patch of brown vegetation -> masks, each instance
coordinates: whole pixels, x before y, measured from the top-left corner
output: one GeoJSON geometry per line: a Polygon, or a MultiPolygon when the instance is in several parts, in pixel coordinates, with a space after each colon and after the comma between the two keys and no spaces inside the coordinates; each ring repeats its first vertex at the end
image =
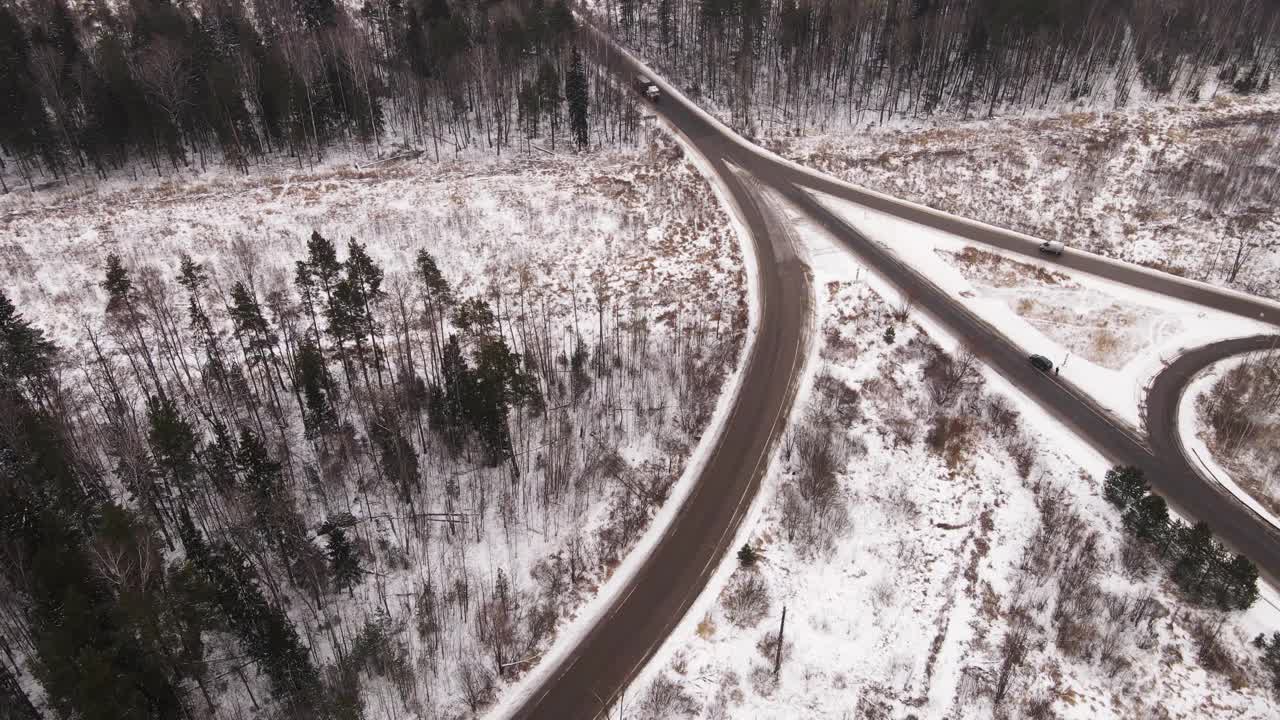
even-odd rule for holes
{"type": "Polygon", "coordinates": [[[968,280],[999,287],[1022,287],[1035,285],[1070,288],[1077,286],[1066,274],[1050,270],[1042,266],[1018,261],[984,250],[971,246],[966,246],[958,253],[941,250],[935,251],[944,259],[955,263],[962,273],[968,280]]]}

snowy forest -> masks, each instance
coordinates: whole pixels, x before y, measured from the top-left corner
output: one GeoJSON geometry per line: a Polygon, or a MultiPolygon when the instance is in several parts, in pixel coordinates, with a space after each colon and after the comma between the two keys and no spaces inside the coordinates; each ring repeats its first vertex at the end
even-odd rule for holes
{"type": "MultiPolygon", "coordinates": [[[[710,418],[748,330],[743,272],[727,217],[681,153],[645,128],[634,94],[608,78],[567,0],[9,0],[0,4],[0,189],[12,203],[0,223],[0,315],[0,718],[475,718],[538,659],[562,624],[620,563],[667,497],[710,418]],[[411,195],[424,178],[400,166],[260,183],[280,203],[331,215],[286,242],[265,218],[265,198],[211,183],[178,200],[156,179],[225,166],[251,185],[283,163],[308,171],[337,156],[397,158],[420,151],[424,163],[534,151],[556,163],[507,180],[528,187],[533,177],[631,209],[607,241],[621,247],[581,261],[585,241],[605,235],[560,194],[518,204],[509,185],[469,206],[461,173],[436,179],[436,195],[411,195]],[[472,246],[482,220],[514,205],[544,255],[464,279],[441,251],[472,246]],[[159,183],[118,216],[120,194],[74,209],[19,202],[111,179],[159,183]],[[352,211],[343,201],[388,207],[401,199],[419,223],[352,211]],[[179,205],[213,208],[202,225],[178,219],[179,205]],[[606,168],[599,157],[620,146],[635,154],[606,168]],[[454,211],[443,221],[420,206],[430,201],[454,211]],[[376,204],[357,190],[386,181],[376,204]],[[68,281],[90,263],[92,284],[68,281]],[[626,269],[607,262],[630,250],[626,269]]],[[[1180,98],[1266,91],[1276,68],[1277,7],[1266,2],[948,0],[594,0],[598,21],[750,132],[862,124],[895,116],[1023,111],[1081,99],[1123,103],[1135,91],[1180,98]]]]}
{"type": "Polygon", "coordinates": [[[600,22],[701,99],[719,107],[734,126],[751,134],[854,127],[899,116],[921,117],[937,113],[984,117],[998,111],[1025,112],[1077,101],[1105,101],[1121,106],[1139,89],[1154,98],[1202,99],[1220,91],[1244,94],[1268,90],[1280,60],[1280,6],[1255,0],[1084,0],[886,0],[872,3],[837,0],[592,0],[600,22]]]}
{"type": "MultiPolygon", "coordinates": [[[[499,153],[535,138],[574,144],[617,143],[634,132],[640,116],[629,93],[601,79],[578,35],[568,0],[364,0],[129,0],[25,0],[0,6],[0,96],[10,99],[0,110],[0,162],[13,163],[28,186],[72,176],[101,177],[124,168],[162,173],[164,166],[205,166],[211,155],[243,171],[273,152],[312,164],[336,145],[374,154],[408,142],[441,159],[473,147],[499,153]]],[[[1248,0],[1208,3],[1197,0],[1092,0],[1080,3],[1015,0],[922,0],[879,2],[816,0],[595,0],[587,5],[597,21],[751,134],[860,125],[897,116],[988,115],[998,110],[1022,112],[1080,100],[1124,105],[1138,88],[1153,98],[1201,99],[1224,91],[1245,94],[1268,90],[1279,60],[1280,12],[1273,4],[1248,0]]]]}
{"type": "MultiPolygon", "coordinates": [[[[746,322],[744,305],[714,310],[689,299],[675,309],[615,287],[604,272],[583,283],[531,267],[483,286],[454,284],[425,249],[388,272],[357,239],[339,243],[313,232],[286,274],[249,249],[207,265],[187,255],[138,263],[108,253],[97,273],[99,290],[83,299],[85,324],[59,348],[6,293],[0,292],[0,641],[0,704],[5,718],[242,717],[259,710],[275,717],[469,717],[491,703],[501,683],[526,671],[563,617],[620,561],[661,503],[710,416],[723,379],[736,360],[746,322]]],[[[691,169],[675,169],[669,152],[655,169],[673,190],[652,209],[656,223],[691,247],[701,247],[697,229],[726,225],[691,169]]],[[[741,292],[740,269],[735,291],[708,287],[719,303],[741,292]]],[[[713,235],[723,252],[733,247],[726,230],[713,235]]],[[[36,317],[59,313],[38,303],[36,317]]]]}
{"type": "Polygon", "coordinates": [[[475,147],[499,154],[529,136],[583,148],[593,141],[616,145],[633,136],[639,120],[630,94],[591,79],[602,71],[585,63],[575,41],[575,21],[565,0],[490,3],[471,0],[378,0],[355,8],[330,0],[134,0],[116,5],[92,0],[28,0],[0,5],[0,145],[0,161],[13,163],[28,186],[76,176],[104,178],[115,171],[164,173],[165,167],[204,166],[213,159],[245,171],[268,155],[285,154],[303,168],[337,147],[376,155],[392,137],[428,150],[436,160],[475,147]]]}

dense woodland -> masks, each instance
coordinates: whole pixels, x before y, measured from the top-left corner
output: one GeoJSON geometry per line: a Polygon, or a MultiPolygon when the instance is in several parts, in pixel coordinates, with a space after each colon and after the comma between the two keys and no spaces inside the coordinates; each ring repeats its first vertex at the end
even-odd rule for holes
{"type": "MultiPolygon", "coordinates": [[[[337,146],[376,155],[410,144],[440,158],[474,147],[497,153],[537,139],[551,145],[618,141],[633,134],[638,118],[633,97],[604,78],[580,45],[569,0],[369,0],[347,3],[329,0],[22,0],[0,8],[0,162],[13,163],[29,185],[65,178],[205,165],[211,156],[241,170],[277,152],[309,164],[337,146]]],[[[1025,111],[1079,101],[1125,104],[1138,88],[1150,97],[1198,100],[1222,91],[1248,93],[1268,90],[1280,59],[1280,7],[1256,0],[1143,0],[1071,2],[1012,0],[923,0],[872,2],[825,0],[600,0],[587,4],[600,22],[751,133],[842,126],[943,112],[966,116],[1025,111]]]]}
{"type": "Polygon", "coordinates": [[[0,6],[0,162],[13,162],[28,185],[76,176],[103,177],[118,171],[163,173],[168,167],[204,166],[213,159],[244,170],[273,153],[294,157],[299,165],[319,160],[334,147],[386,155],[406,142],[441,159],[473,147],[497,153],[535,137],[551,147],[617,143],[633,136],[638,120],[630,94],[596,79],[601,70],[584,61],[575,39],[575,22],[565,0],[513,0],[497,3],[468,0],[375,0],[356,6],[332,0],[132,0],[116,3],[88,0],[24,0],[0,6]]]}
{"type": "Polygon", "coordinates": [[[599,20],[697,94],[720,105],[735,125],[752,133],[781,132],[813,127],[851,127],[901,116],[919,117],[939,113],[973,116],[1033,110],[1077,101],[1125,104],[1138,88],[1153,98],[1203,99],[1218,91],[1249,93],[1269,89],[1280,58],[1280,4],[1253,0],[889,0],[595,0],[599,20]]]}

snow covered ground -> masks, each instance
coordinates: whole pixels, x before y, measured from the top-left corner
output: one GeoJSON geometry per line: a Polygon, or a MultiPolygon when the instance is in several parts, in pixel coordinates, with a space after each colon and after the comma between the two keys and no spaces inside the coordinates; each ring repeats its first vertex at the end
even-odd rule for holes
{"type": "Polygon", "coordinates": [[[818,199],[870,238],[886,247],[1028,352],[1046,356],[1060,367],[1060,373],[1129,425],[1140,426],[1146,387],[1167,361],[1171,361],[1181,350],[1226,338],[1267,332],[1271,326],[1072,271],[991,248],[972,246],[962,239],[844,201],[819,194],[818,199]]]}
{"type": "MultiPolygon", "coordinates": [[[[1280,708],[1253,660],[1250,638],[1280,626],[1276,595],[1269,589],[1250,612],[1225,616],[1187,606],[1175,596],[1142,550],[1127,543],[1116,511],[1101,498],[1102,457],[1069,437],[1041,410],[987,372],[965,375],[957,392],[945,393],[954,343],[915,312],[902,319],[896,294],[820,234],[805,228],[819,299],[820,357],[812,392],[761,495],[762,513],[749,535],[761,558],[753,569],[731,569],[704,594],[703,612],[669,640],[615,716],[633,718],[742,718],[1063,717],[1273,718],[1280,708]],[[772,675],[783,608],[786,616],[780,675],[772,675]]],[[[989,289],[1008,289],[1006,273],[980,271],[971,269],[989,289]]]]}
{"type": "Polygon", "coordinates": [[[785,157],[867,187],[943,210],[1159,269],[1272,297],[1280,294],[1280,247],[1277,243],[1280,141],[1274,127],[1280,114],[1280,92],[1250,97],[1218,96],[1201,103],[1145,104],[1124,110],[971,121],[942,118],[908,120],[854,134],[820,134],[800,138],[772,137],[764,145],[785,157]]]}
{"type": "MultiPolygon", "coordinates": [[[[362,168],[341,164],[265,177],[212,173],[197,179],[131,182],[0,197],[0,280],[19,309],[53,336],[73,359],[67,377],[77,382],[75,366],[89,356],[86,328],[102,335],[105,295],[98,286],[106,253],[118,252],[139,278],[150,277],[174,305],[183,298],[173,283],[181,251],[208,265],[220,295],[236,280],[248,280],[261,297],[294,297],[291,274],[313,229],[338,242],[357,238],[386,272],[386,312],[393,314],[400,298],[416,307],[412,263],[419,249],[431,252],[459,297],[482,297],[495,306],[520,352],[524,329],[547,341],[563,382],[545,390],[550,418],[522,415],[513,419],[513,436],[525,471],[515,483],[500,470],[445,457],[439,446],[421,448],[426,511],[463,510],[465,526],[409,522],[393,491],[325,475],[329,496],[299,485],[296,500],[310,527],[334,512],[331,497],[354,515],[366,578],[350,596],[336,592],[317,607],[300,595],[290,611],[318,664],[333,662],[336,646],[347,647],[379,635],[388,638],[395,671],[365,677],[366,717],[465,717],[477,714],[538,660],[562,623],[581,609],[637,542],[685,466],[739,357],[748,325],[747,274],[731,224],[702,177],[668,138],[654,130],[634,152],[516,156],[497,161],[440,165],[412,160],[362,168]],[[514,597],[512,662],[499,677],[480,627],[503,581],[514,597]],[[590,351],[581,378],[571,366],[578,340],[590,351]]],[[[218,693],[229,718],[251,702],[237,677],[226,677],[218,693]]],[[[300,426],[292,428],[291,451],[310,464],[300,426]]]]}
{"type": "Polygon", "coordinates": [[[1280,406],[1276,377],[1277,354],[1259,354],[1228,359],[1207,368],[1187,389],[1179,409],[1179,423],[1183,443],[1211,476],[1272,524],[1280,528],[1280,406]]]}

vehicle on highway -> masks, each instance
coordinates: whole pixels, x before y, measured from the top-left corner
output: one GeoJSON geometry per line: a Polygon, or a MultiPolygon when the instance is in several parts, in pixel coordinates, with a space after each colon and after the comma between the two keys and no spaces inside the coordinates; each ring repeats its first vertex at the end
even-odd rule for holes
{"type": "Polygon", "coordinates": [[[656,103],[660,97],[660,90],[654,82],[646,76],[642,75],[636,75],[634,83],[636,88],[646,99],[656,103]]]}
{"type": "Polygon", "coordinates": [[[1065,249],[1064,243],[1057,241],[1046,241],[1039,245],[1039,251],[1043,253],[1057,255],[1062,255],[1065,249]]]}
{"type": "Polygon", "coordinates": [[[1037,369],[1043,372],[1048,372],[1052,370],[1054,366],[1051,360],[1044,356],[1037,354],[1032,354],[1029,358],[1032,365],[1037,369]]]}

